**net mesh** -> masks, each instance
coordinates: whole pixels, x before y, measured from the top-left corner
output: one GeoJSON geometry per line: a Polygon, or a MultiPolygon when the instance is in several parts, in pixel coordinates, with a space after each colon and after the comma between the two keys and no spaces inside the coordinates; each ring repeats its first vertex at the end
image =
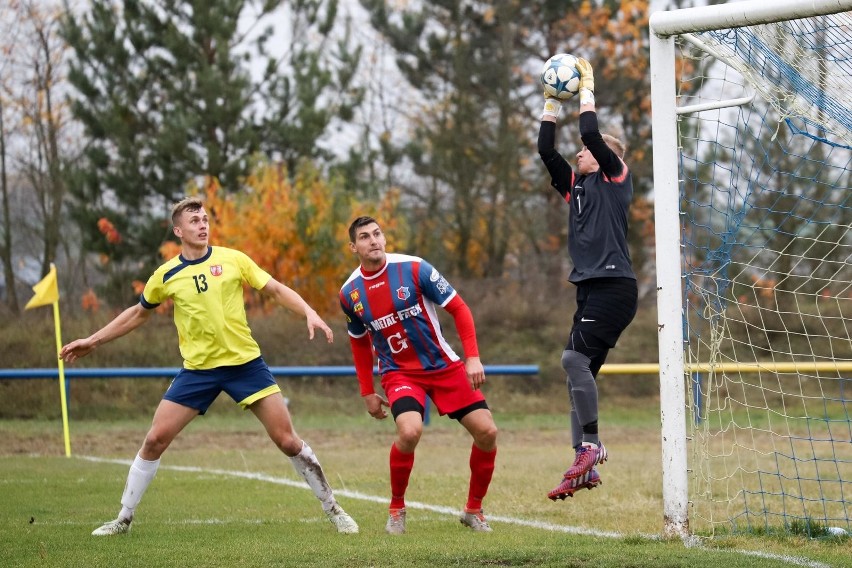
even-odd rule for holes
{"type": "Polygon", "coordinates": [[[690,394],[690,492],[692,529],[744,531],[802,527],[809,532],[837,526],[850,530],[852,483],[852,186],[852,46],[848,40],[852,17],[848,13],[683,36],[678,39],[680,165],[686,359],[690,394]],[[730,99],[743,103],[724,107],[730,99]]]}

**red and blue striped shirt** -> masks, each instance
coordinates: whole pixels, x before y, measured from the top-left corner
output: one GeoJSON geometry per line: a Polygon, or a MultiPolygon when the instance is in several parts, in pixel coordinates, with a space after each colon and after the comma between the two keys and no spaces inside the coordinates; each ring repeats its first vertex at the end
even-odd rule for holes
{"type": "Polygon", "coordinates": [[[340,290],[340,304],[347,318],[347,327],[350,337],[357,340],[369,334],[373,350],[379,361],[379,370],[381,374],[391,371],[424,372],[442,370],[461,359],[443,337],[435,306],[444,308],[457,297],[457,292],[438,271],[422,258],[400,254],[387,254],[385,264],[377,273],[365,273],[360,267],[351,274],[340,290]]]}

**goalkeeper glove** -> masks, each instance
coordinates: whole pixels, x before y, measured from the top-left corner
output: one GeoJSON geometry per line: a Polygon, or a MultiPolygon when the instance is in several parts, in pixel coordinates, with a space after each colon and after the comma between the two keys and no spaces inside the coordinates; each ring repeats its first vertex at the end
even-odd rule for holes
{"type": "Polygon", "coordinates": [[[594,104],[594,79],[592,66],[585,58],[578,58],[576,65],[576,67],[580,74],[580,89],[579,87],[580,101],[580,105],[589,104],[594,104]]]}
{"type": "Polygon", "coordinates": [[[562,105],[562,101],[554,97],[545,94],[545,100],[543,109],[541,117],[543,119],[548,116],[554,119],[558,118],[562,105]]]}

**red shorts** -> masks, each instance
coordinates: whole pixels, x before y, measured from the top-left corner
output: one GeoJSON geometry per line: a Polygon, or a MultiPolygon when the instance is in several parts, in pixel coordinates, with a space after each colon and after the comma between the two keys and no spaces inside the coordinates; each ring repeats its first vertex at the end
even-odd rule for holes
{"type": "Polygon", "coordinates": [[[392,371],[385,374],[382,378],[381,383],[390,405],[393,406],[394,402],[404,397],[414,397],[425,409],[427,394],[433,402],[441,415],[449,414],[475,403],[484,401],[485,397],[480,390],[473,390],[468,379],[463,362],[459,362],[445,370],[429,372],[419,374],[400,371],[392,371]]]}

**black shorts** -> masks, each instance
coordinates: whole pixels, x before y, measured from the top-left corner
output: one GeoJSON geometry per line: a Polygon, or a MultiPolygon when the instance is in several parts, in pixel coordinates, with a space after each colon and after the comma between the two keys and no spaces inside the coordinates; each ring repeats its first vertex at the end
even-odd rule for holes
{"type": "Polygon", "coordinates": [[[638,290],[636,280],[629,278],[595,278],[577,283],[577,308],[573,320],[572,332],[579,331],[593,335],[607,344],[610,348],[614,347],[621,334],[631,322],[635,316],[638,304],[638,290]]]}

